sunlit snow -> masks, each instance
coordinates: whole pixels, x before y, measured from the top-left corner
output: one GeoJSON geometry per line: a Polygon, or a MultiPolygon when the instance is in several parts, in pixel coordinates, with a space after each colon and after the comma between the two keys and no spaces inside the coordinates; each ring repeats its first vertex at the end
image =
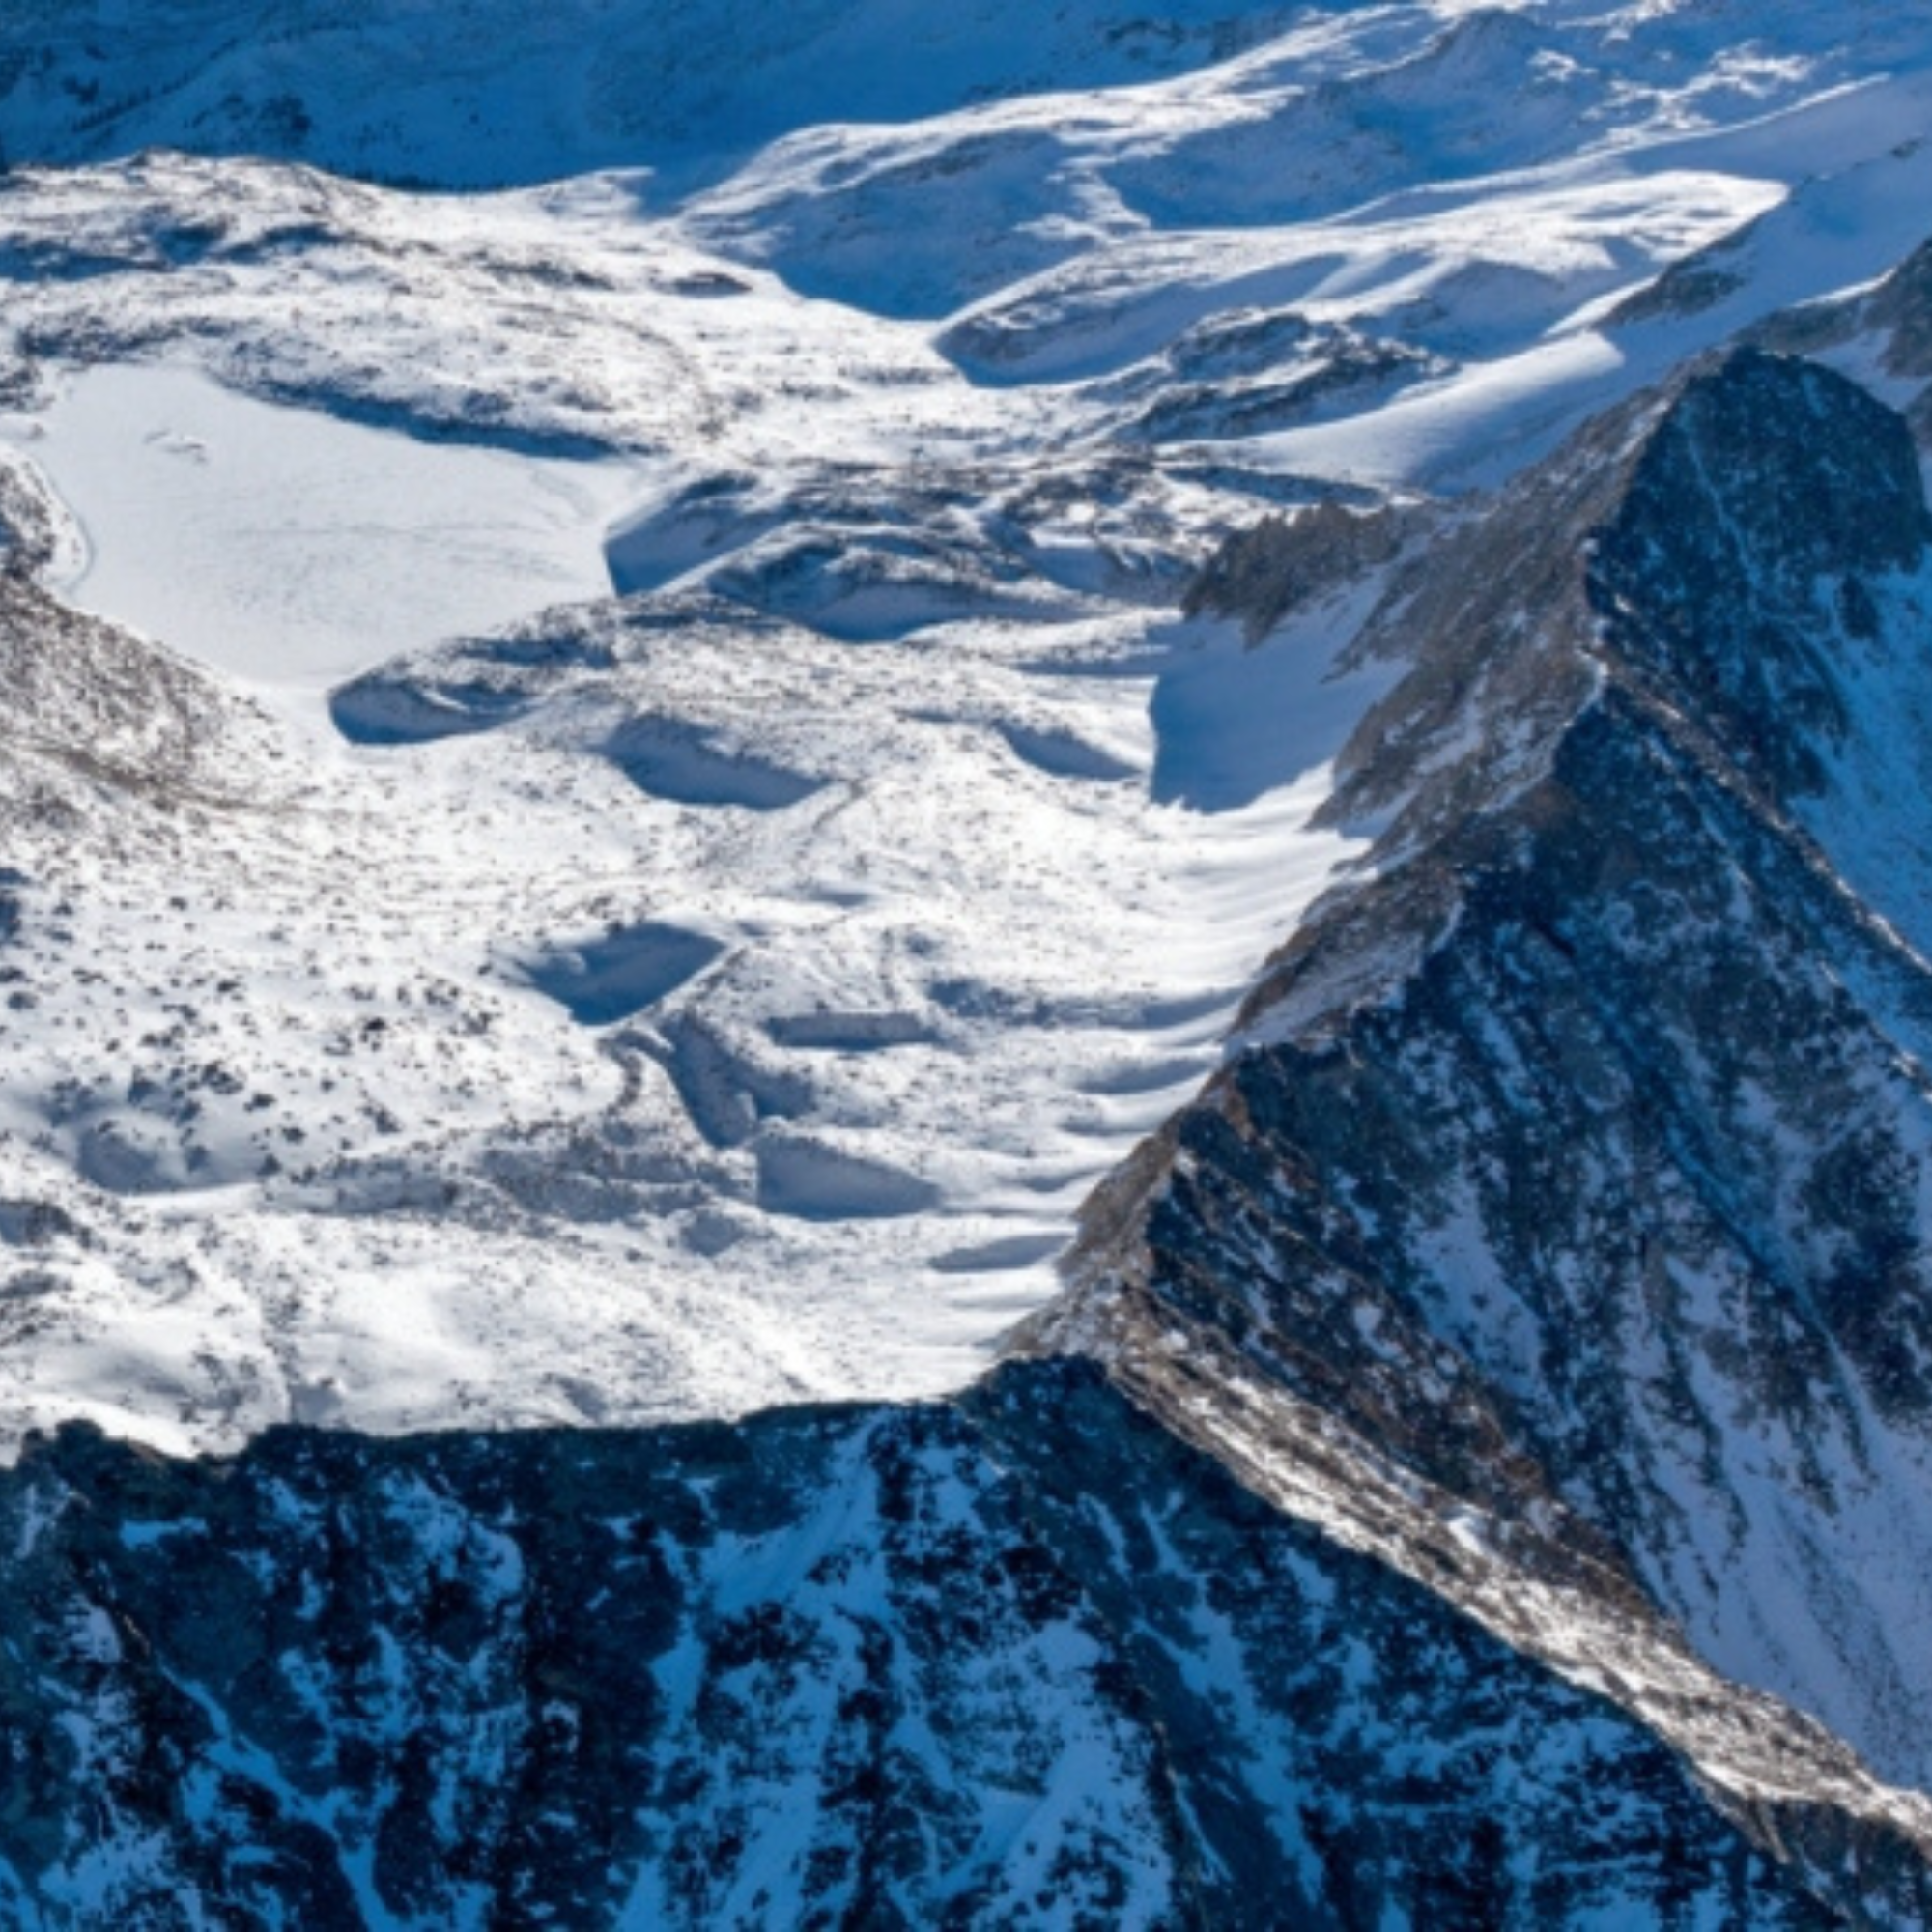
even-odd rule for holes
{"type": "Polygon", "coordinates": [[[63,588],[80,607],[128,624],[249,684],[321,689],[395,653],[448,634],[489,629],[554,603],[595,597],[609,588],[602,549],[604,522],[636,487],[627,466],[532,457],[502,449],[436,441],[238,395],[188,365],[94,367],[67,376],[50,410],[0,428],[41,467],[79,522],[86,548],[63,588]]]}
{"type": "MultiPolygon", "coordinates": [[[[739,99],[705,155],[706,60],[736,59],[730,9],[704,8],[673,128],[604,86],[582,123],[520,123],[484,157],[463,115],[583,73],[583,45],[547,17],[516,73],[488,46],[407,67],[404,114],[376,115],[382,63],[316,96],[313,156],[394,180],[461,154],[504,193],[406,194],[264,158],[193,159],[229,109],[207,90],[281,82],[247,59],[128,99],[147,152],[85,168],[15,169],[0,201],[2,461],[30,463],[72,518],[54,582],[270,708],[209,800],[27,811],[7,855],[27,982],[1,1015],[0,1200],[55,1203],[73,1229],[34,1253],[32,1317],[0,1332],[0,1434],[79,1411],[171,1444],[231,1440],[287,1414],[388,1429],[729,1413],[786,1398],[901,1394],[955,1386],[1046,1296],[1088,1193],[1214,1068],[1244,989],[1363,836],[1311,826],[1350,730],[1395,668],[1329,676],[1379,586],[1318,600],[1266,640],[1177,614],[1186,577],[1226,533],[1337,488],[1357,504],[1499,483],[1598,408],[1772,309],[1878,273],[1918,236],[1930,34],[1908,13],[1790,27],[1779,60],[1726,8],[1445,4],[1295,14],[1255,37],[1140,52],[1071,9],[1017,52],[964,32],[972,60],[907,121],[870,123],[885,68],[798,70],[814,127],[739,99]],[[1702,299],[1616,319],[1662,269],[1730,238],[1702,299]],[[397,687],[331,714],[328,688],[387,664],[397,687]],[[453,666],[422,654],[570,607],[453,666]],[[455,735],[411,743],[439,705],[455,735]]],[[[19,140],[70,117],[56,79],[27,86],[19,140]]],[[[809,34],[781,42],[759,84],[777,99],[809,34]]]]}

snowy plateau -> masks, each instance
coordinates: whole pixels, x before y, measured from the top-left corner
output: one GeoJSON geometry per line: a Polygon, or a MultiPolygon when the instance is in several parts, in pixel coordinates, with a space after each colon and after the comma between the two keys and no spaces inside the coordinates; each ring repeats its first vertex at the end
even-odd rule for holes
{"type": "Polygon", "coordinates": [[[653,117],[654,16],[495,26],[406,7],[244,25],[216,7],[156,9],[154,26],[65,6],[5,28],[7,464],[53,534],[48,586],[212,675],[194,803],[75,801],[14,829],[3,1192],[57,1208],[73,1233],[39,1255],[0,1344],[0,1417],[10,1434],[79,1414],[168,1448],[230,1445],[285,1417],[384,1429],[712,1416],[807,1397],[931,1394],[969,1379],[1002,1332],[1050,1296],[1079,1202],[1203,1077],[1262,962],[1361,838],[1309,825],[1340,745],[1385,679],[1328,670],[1373,596],[1349,582],[1264,649],[1176,610],[1188,575],[1226,534],[1297,503],[1406,504],[1498,481],[1581,418],[1767,308],[1878,273],[1916,241],[1925,99],[1912,36],[1887,14],[1791,51],[1710,10],[1357,10],[1137,35],[1175,76],[1051,96],[1007,88],[1131,78],[1136,32],[1066,14],[1047,45],[986,22],[977,80],[938,27],[916,31],[902,65],[1000,98],[911,125],[842,120],[885,108],[894,20],[848,8],[739,72],[724,9],[709,65],[653,117]],[[1611,332],[1602,319],[1665,266],[1757,220],[1806,231],[1691,322],[1611,332]],[[300,82],[317,166],[258,154],[273,127],[235,116],[300,82]],[[775,99],[809,126],[746,154],[695,148],[756,124],[775,99]],[[485,165],[519,185],[460,196],[377,184],[485,165]],[[589,55],[607,32],[633,66],[634,101],[589,55]],[[542,180],[571,159],[654,164],[542,180]]]}
{"type": "Polygon", "coordinates": [[[1415,0],[1415,5],[843,0],[0,0],[0,1921],[9,1926],[1776,1926],[1932,1924],[1932,19],[1876,0],[1415,0]]]}

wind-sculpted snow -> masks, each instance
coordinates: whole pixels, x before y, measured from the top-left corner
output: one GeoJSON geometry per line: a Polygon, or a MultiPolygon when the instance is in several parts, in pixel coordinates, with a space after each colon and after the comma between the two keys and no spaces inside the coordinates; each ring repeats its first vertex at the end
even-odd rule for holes
{"type": "Polygon", "coordinates": [[[355,746],[318,751],[315,698],[300,684],[265,687],[293,724],[278,726],[155,648],[81,619],[23,580],[14,590],[22,735],[75,749],[15,769],[3,1197],[54,1215],[14,1257],[26,1288],[3,1342],[12,1428],[79,1410],[170,1442],[239,1437],[287,1414],[377,1427],[729,1413],[803,1392],[893,1394],[967,1380],[995,1334],[1048,1294],[1078,1197],[1212,1065],[1216,1036],[1282,918],[1320,887],[1347,841],[1293,834],[1323,796],[1322,760],[1361,706],[1363,683],[1321,686],[1335,639],[1324,617],[1278,655],[1133,605],[1094,599],[1054,624],[974,621],[891,644],[849,644],[694,588],[575,610],[384,669],[336,694],[335,716],[355,746]],[[1181,782],[1192,758],[1155,731],[1264,698],[1305,708],[1299,732],[1262,734],[1250,795],[1200,819],[1149,797],[1149,774],[1181,782]],[[167,691],[189,694],[202,770],[191,811],[159,787],[161,747],[104,788],[95,778],[115,741],[94,719],[110,674],[157,730],[167,691]]]}
{"type": "MultiPolygon", "coordinates": [[[[293,166],[156,153],[81,172],[24,170],[0,178],[0,272],[8,289],[7,330],[31,358],[90,365],[168,357],[201,366],[234,389],[421,436],[568,459],[643,453],[699,455],[736,421],[764,423],[789,387],[823,408],[852,411],[838,443],[861,458],[874,447],[859,419],[875,417],[898,431],[904,400],[949,373],[941,357],[902,329],[798,301],[768,275],[745,272],[727,297],[709,286],[722,265],[645,211],[625,177],[596,176],[529,192],[461,199],[387,192],[293,166]]],[[[584,518],[585,529],[616,511],[612,503],[584,518]]]]}

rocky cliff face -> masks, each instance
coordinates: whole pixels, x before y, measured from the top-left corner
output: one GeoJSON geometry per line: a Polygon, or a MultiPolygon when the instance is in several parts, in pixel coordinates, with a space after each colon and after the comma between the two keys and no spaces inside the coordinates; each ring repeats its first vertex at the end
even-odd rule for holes
{"type": "MultiPolygon", "coordinates": [[[[1586,355],[1519,411],[1487,395],[1489,362],[1576,351],[1588,302],[1757,201],[1763,183],[1666,220],[1558,191],[1562,247],[1505,196],[1433,242],[1403,144],[1519,169],[1574,124],[1622,125],[1640,14],[1677,87],[1718,8],[1576,16],[1606,90],[1519,14],[1458,17],[1408,61],[1415,19],[1344,9],[1308,31],[1378,43],[1349,85],[1305,85],[1307,44],[1246,70],[1273,92],[1153,151],[1137,108],[1076,204],[1122,244],[1051,273],[1078,226],[1011,187],[1064,131],[996,101],[948,130],[813,134],[673,236],[636,225],[633,183],[433,206],[267,163],[153,155],[78,182],[37,169],[9,178],[0,403],[51,395],[67,359],[194,356],[255,391],[512,450],[649,452],[658,478],[605,552],[615,591],[367,668],[333,693],[334,758],[298,756],[232,685],[63,602],[83,540],[21,444],[0,473],[0,1408],[245,1451],[174,1461],[70,1425],[0,1475],[0,1923],[29,1926],[1918,1927],[1932,1922],[1932,1279],[1931,525],[1923,493],[1929,257],[1871,284],[1882,230],[1778,289],[1843,287],[1605,414],[1493,500],[1421,494],[1507,469],[1595,403],[1747,319],[1791,212],[1737,231],[1604,315],[1631,356],[1616,381],[1586,355]],[[1249,997],[1225,1068],[1091,1201],[1069,1292],[956,1400],[789,1408],[727,1426],[611,1427],[821,1392],[954,1388],[952,1370],[870,1370],[940,1303],[995,1326],[1061,1238],[1063,1203],[1185,1088],[1256,955],[1168,985],[1162,954],[1290,918],[1336,875],[1249,997]],[[1295,183],[1322,222],[1321,269],[1243,252],[1295,183]],[[1022,279],[932,330],[884,324],[1006,275],[1022,279]],[[1488,101],[1543,102],[1527,148],[1494,148],[1488,101]],[[794,299],[869,281],[876,314],[794,299]],[[1381,437],[1382,482],[1332,475],[1381,437]],[[1273,798],[1234,846],[1212,823],[1273,798]]],[[[607,107],[488,156],[467,82],[444,119],[366,118],[387,31],[294,110],[230,0],[190,9],[231,48],[151,96],[138,33],[114,65],[44,0],[0,46],[0,97],[41,115],[41,154],[108,153],[129,128],[473,182],[635,148],[649,99],[606,64],[607,107]]],[[[1234,29],[1192,0],[1158,27],[1079,8],[981,81],[1191,68],[1234,29]]],[[[1787,113],[1805,220],[1843,213],[1854,148],[1804,145],[1787,113]]],[[[1728,55],[1747,175],[1791,71],[1728,55]]],[[[1818,72],[1820,115],[1920,126],[1919,99],[1818,72]]],[[[1913,143],[1868,132],[1871,204],[1903,200],[1913,143]]],[[[729,6],[692,67],[741,71],[729,6]]],[[[436,55],[386,98],[448,99],[436,55]]],[[[1690,102],[1660,106],[1673,181],[1690,102]]]]}
{"type": "MultiPolygon", "coordinates": [[[[732,1427],[395,1441],[281,1431],[231,1462],[172,1464],[77,1429],[40,1445],[0,1487],[7,1647],[0,1661],[0,1844],[11,1922],[26,1925],[579,1925],[1812,1926],[1836,1918],[1787,1864],[1771,1816],[1715,1804],[1679,1759],[1611,1703],[1508,1651],[1430,1592],[1279,1516],[1075,1363],[1008,1369],[955,1407],[793,1411],[732,1427]]],[[[1863,1842],[1872,1868],[1906,1855],[1880,1831],[1863,1842]]]]}
{"type": "MultiPolygon", "coordinates": [[[[1220,1356],[1253,1390],[1256,1439],[1299,1456],[1285,1417],[1310,1407],[1431,1492],[1435,1519],[1466,1510],[1508,1564],[1569,1584],[1598,1567],[1633,1585],[1632,1618],[1676,1624],[1710,1663],[1812,1712],[1897,1780],[1932,1776],[1932,1683],[1915,1608],[1932,1565],[1932,1338],[1927,1313],[1928,980],[1913,827],[1928,823],[1926,509],[1907,424],[1864,391],[1822,368],[1745,350],[1698,369],[1595,427],[1399,584],[1360,648],[1414,648],[1414,668],[1350,747],[1334,812],[1385,827],[1359,882],[1337,891],[1278,959],[1248,1009],[1246,1050],[1091,1212],[1087,1285],[1049,1331],[1099,1350],[1156,1410],[1198,1438],[1181,1364],[1220,1356]]],[[[1383,1525],[1394,1559],[1422,1571],[1424,1530],[1383,1525]]],[[[1575,1633],[1524,1633],[1559,1662],[1575,1633]]]]}

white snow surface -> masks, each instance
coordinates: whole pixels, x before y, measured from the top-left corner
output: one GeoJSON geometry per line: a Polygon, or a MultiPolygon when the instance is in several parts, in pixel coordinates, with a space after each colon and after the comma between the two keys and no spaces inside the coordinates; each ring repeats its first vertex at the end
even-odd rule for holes
{"type": "MultiPolygon", "coordinates": [[[[477,179],[528,181],[588,162],[607,170],[471,196],[372,186],[281,160],[160,154],[14,171],[0,188],[0,459],[42,480],[71,518],[54,585],[209,671],[241,719],[225,800],[184,818],[83,786],[61,822],[16,813],[0,855],[21,906],[0,1028],[0,1210],[58,1207],[64,1222],[0,1249],[0,1436],[78,1412],[173,1448],[227,1443],[285,1415],[384,1430],[729,1414],[786,1398],[915,1395],[955,1386],[1048,1294],[1083,1196],[1211,1069],[1242,990],[1358,841],[1310,828],[1334,756],[1380,681],[1327,679],[1375,586],[1309,610],[1251,651],[1231,627],[1176,616],[1180,583],[1222,534],[1329,490],[1406,500],[1497,482],[1603,405],[1768,309],[1870,278],[1918,239],[1932,23],[1856,5],[1845,17],[1701,1],[1475,8],[1443,1],[1293,14],[1251,8],[1133,87],[1090,9],[1064,35],[887,105],[876,64],[843,91],[840,48],[892,46],[898,13],[773,40],[761,85],[819,120],[727,117],[705,147],[702,85],[664,139],[625,115],[511,114],[477,179]],[[379,665],[458,709],[439,668],[538,666],[564,633],[591,645],[437,743],[349,741],[329,724],[327,688],[379,665]],[[1758,222],[1720,301],[1622,323],[1615,306],[1672,262],[1758,222]]],[[[481,151],[460,120],[407,122],[434,69],[267,37],[220,70],[302,89],[317,156],[397,176],[481,151]]],[[[141,137],[244,150],[207,73],[126,112],[141,137]]],[[[478,34],[462,75],[475,101],[527,97],[549,70],[478,34]]],[[[719,4],[690,50],[728,65],[741,17],[719,4]]],[[[57,99],[34,93],[29,150],[62,156],[57,99]]]]}
{"type": "Polygon", "coordinates": [[[191,364],[84,368],[63,383],[53,406],[13,427],[13,440],[48,477],[85,535],[81,554],[52,581],[76,605],[179,645],[210,667],[248,686],[316,691],[447,631],[486,630],[556,603],[600,596],[608,587],[601,526],[636,489],[629,467],[413,440],[405,434],[265,403],[218,384],[191,364]]]}

